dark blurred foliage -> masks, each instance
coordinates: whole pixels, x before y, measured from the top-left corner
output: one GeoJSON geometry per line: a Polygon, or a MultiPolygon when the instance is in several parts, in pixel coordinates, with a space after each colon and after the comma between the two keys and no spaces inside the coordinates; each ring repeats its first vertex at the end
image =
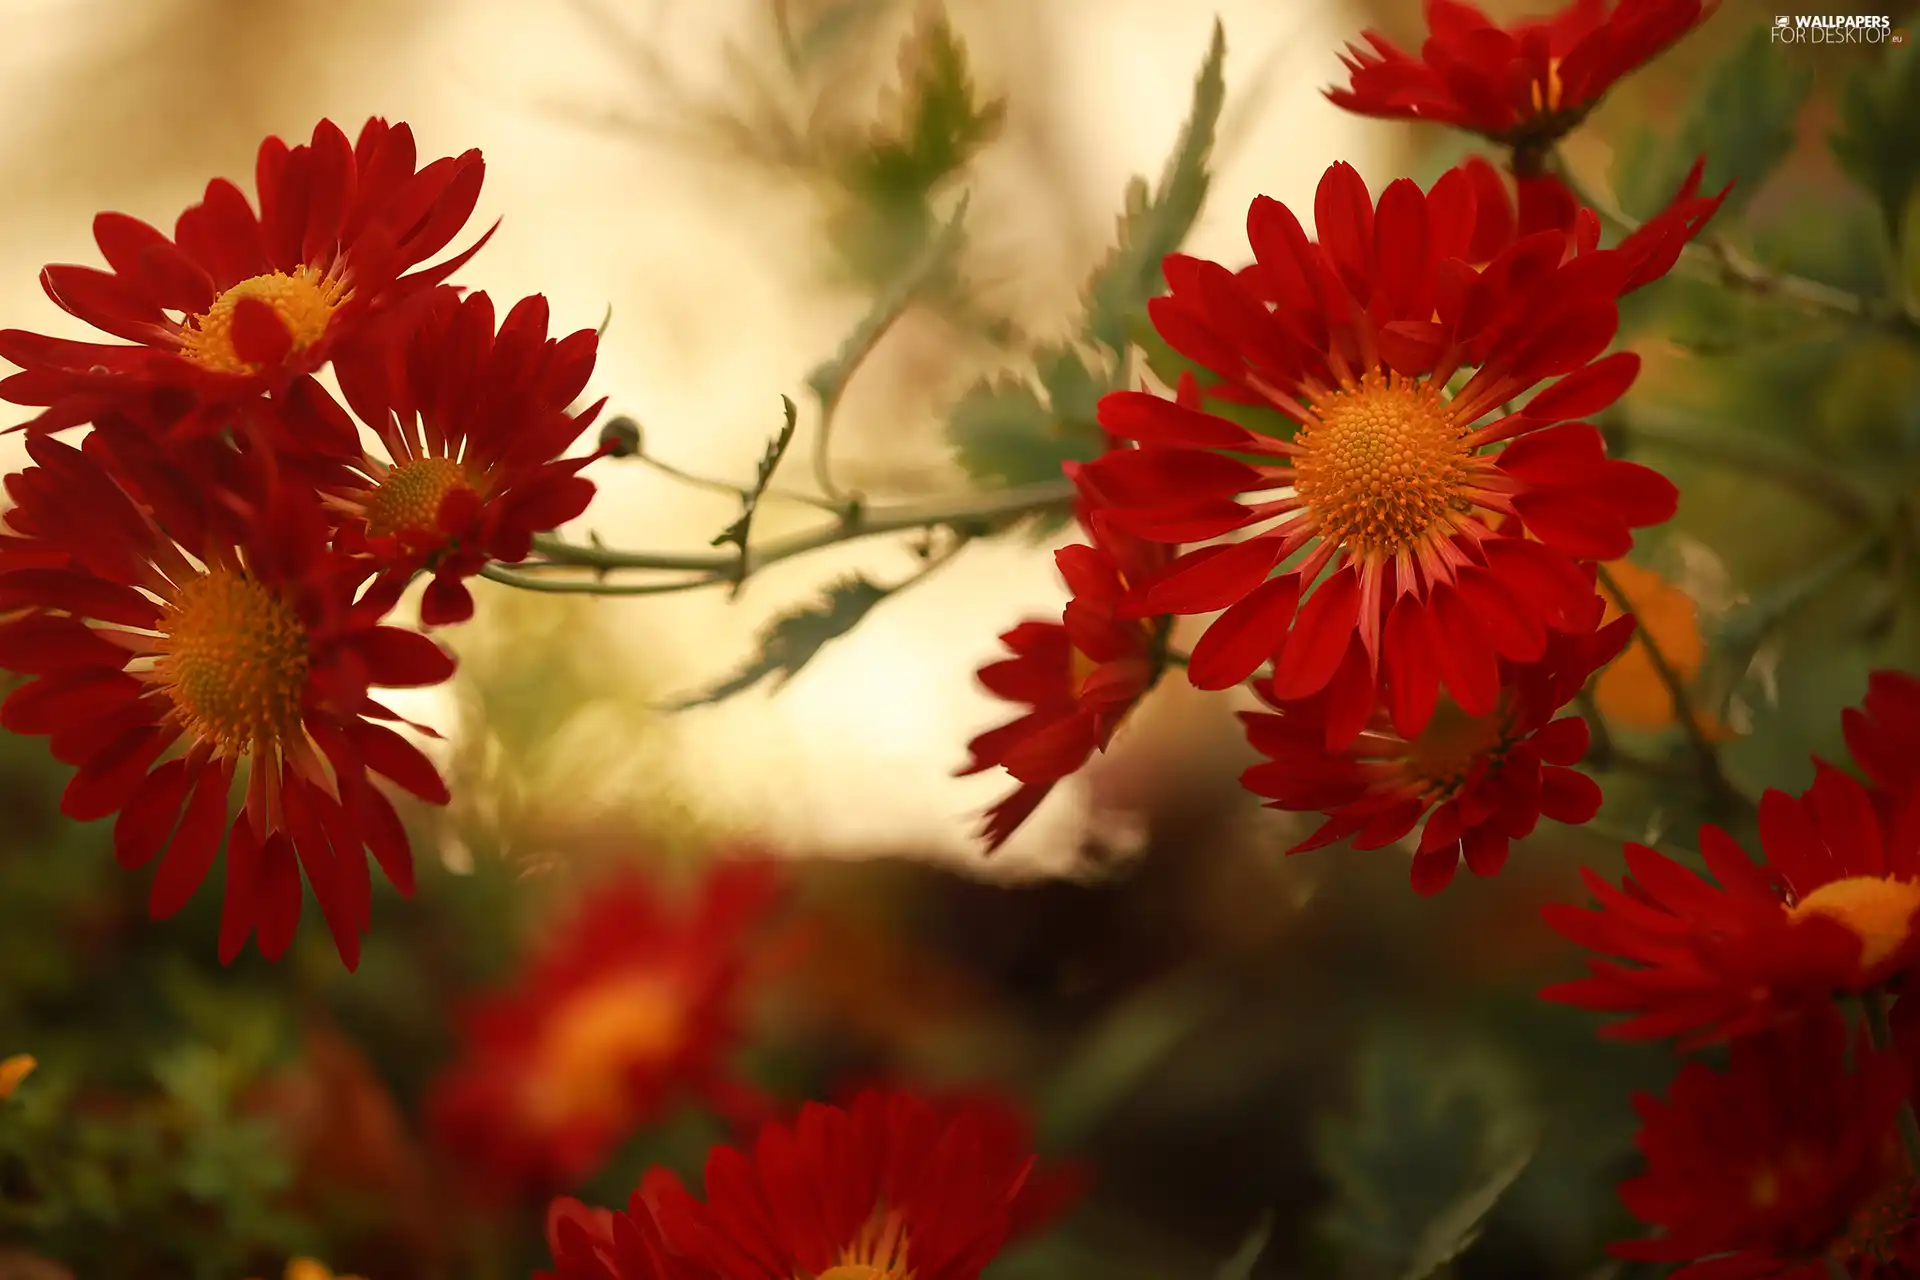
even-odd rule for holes
{"type": "MultiPolygon", "coordinates": [[[[1231,776],[1151,801],[1143,852],[1056,883],[1006,886],[932,868],[910,847],[862,864],[797,861],[789,966],[757,993],[743,1068],[777,1098],[832,1097],[860,1078],[998,1084],[1033,1104],[1047,1151],[1091,1160],[1097,1189],[1062,1229],[997,1263],[998,1280],[1164,1280],[1169,1277],[1611,1277],[1603,1245],[1632,1231],[1613,1190],[1633,1165],[1631,1091],[1665,1083],[1666,1051],[1599,1040],[1593,1019],[1533,997],[1575,967],[1537,908],[1579,895],[1578,865],[1617,877],[1622,837],[1685,852],[1712,805],[1699,744],[1658,723],[1613,730],[1593,758],[1608,806],[1587,829],[1542,831],[1499,877],[1415,898],[1404,852],[1280,854],[1304,830],[1255,809],[1231,776]]],[[[484,1215],[463,1204],[417,1121],[429,1083],[457,1050],[450,1011],[462,995],[508,976],[556,909],[607,860],[644,858],[679,878],[714,841],[641,780],[660,734],[625,732],[586,767],[561,753],[580,709],[610,698],[571,609],[488,596],[501,627],[466,646],[452,812],[415,824],[423,876],[414,902],[381,896],[360,972],[346,976],[317,932],[281,964],[216,965],[217,891],[209,888],[175,921],[146,921],[144,876],[114,866],[109,830],[58,817],[63,772],[38,745],[0,736],[0,1055],[30,1051],[41,1066],[0,1109],[0,1247],[60,1260],[83,1279],[242,1280],[304,1253],[369,1280],[520,1277],[543,1260],[538,1203],[484,1215]],[[587,792],[622,791],[626,807],[581,804],[587,792]]],[[[1739,195],[1689,266],[1632,301],[1627,328],[1648,369],[1607,427],[1617,445],[1680,483],[1682,513],[1634,557],[1697,602],[1703,654],[1691,682],[1705,714],[1731,730],[1716,754],[1740,791],[1806,783],[1809,751],[1842,759],[1838,717],[1876,665],[1920,669],[1920,49],[1774,48],[1752,7],[1728,3],[1714,23],[1610,99],[1567,158],[1587,190],[1631,216],[1665,199],[1698,152],[1739,195]],[[1769,285],[1781,272],[1833,292],[1813,299],[1769,285]]],[[[914,274],[917,302],[1016,349],[948,418],[957,460],[985,484],[1029,483],[1097,445],[1092,405],[1124,383],[1160,255],[1181,243],[1200,205],[1221,90],[1216,62],[1199,74],[1189,128],[1162,176],[1135,184],[1072,337],[1033,348],[970,292],[965,254],[934,254],[971,162],[1020,104],[978,90],[957,31],[929,8],[897,46],[872,35],[881,4],[779,6],[779,58],[741,83],[788,87],[692,114],[688,144],[735,151],[801,175],[828,193],[824,230],[848,281],[881,301],[914,274]],[[889,62],[896,76],[881,118],[854,121],[832,87],[889,62]]],[[[693,1174],[725,1126],[694,1109],[636,1136],[580,1193],[616,1205],[651,1163],[693,1174]]],[[[1423,181],[1463,154],[1455,141],[1421,133],[1423,181]]],[[[1737,805],[1723,816],[1738,837],[1753,834],[1737,805]]]]}

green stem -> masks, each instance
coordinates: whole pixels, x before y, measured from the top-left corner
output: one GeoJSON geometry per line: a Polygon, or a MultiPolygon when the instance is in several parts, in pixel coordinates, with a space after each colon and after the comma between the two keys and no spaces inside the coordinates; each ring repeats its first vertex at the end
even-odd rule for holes
{"type": "MultiPolygon", "coordinates": [[[[1861,1001],[1871,1042],[1876,1050],[1890,1053],[1894,1048],[1890,1024],[1888,996],[1883,988],[1876,988],[1862,995],[1861,1001]]],[[[1911,1172],[1920,1176],[1920,1124],[1909,1096],[1901,1102],[1898,1124],[1900,1138],[1911,1172]]]]}
{"type": "Polygon", "coordinates": [[[644,584],[653,590],[604,591],[604,583],[532,586],[531,581],[548,581],[533,575],[562,570],[642,570],[714,576],[728,582],[737,571],[756,572],[774,563],[862,538],[926,529],[948,528],[975,537],[1027,516],[1071,511],[1076,491],[1065,479],[986,494],[972,494],[911,503],[854,507],[843,519],[823,528],[774,540],[747,553],[745,566],[734,551],[659,552],[622,550],[570,543],[546,534],[534,538],[535,559],[507,569],[492,565],[485,575],[491,579],[535,590],[614,594],[643,594],[690,589],[708,584],[700,579],[671,584],[644,584]]]}
{"type": "MultiPolygon", "coordinates": [[[[1644,646],[1655,673],[1670,697],[1676,716],[1696,761],[1709,817],[1724,819],[1745,800],[1726,778],[1715,746],[1708,738],[1684,682],[1650,631],[1638,622],[1636,616],[1636,634],[1644,646]]],[[[1597,565],[1596,570],[1600,585],[1622,614],[1633,615],[1632,605],[1605,565],[1597,565]]]]}
{"type": "MultiPolygon", "coordinates": [[[[691,473],[640,450],[632,455],[632,459],[650,467],[660,473],[688,485],[743,498],[753,492],[750,487],[719,479],[691,473]]],[[[817,495],[775,488],[769,488],[761,492],[763,497],[813,506],[844,518],[849,504],[817,495]]]]}

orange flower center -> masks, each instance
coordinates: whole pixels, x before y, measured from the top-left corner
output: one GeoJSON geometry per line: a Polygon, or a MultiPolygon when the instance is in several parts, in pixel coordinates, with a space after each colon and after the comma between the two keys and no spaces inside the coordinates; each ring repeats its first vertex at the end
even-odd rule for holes
{"type": "Polygon", "coordinates": [[[1427,382],[1369,371],[1359,383],[1318,398],[1310,405],[1313,419],[1295,435],[1295,491],[1318,521],[1323,535],[1364,559],[1381,561],[1413,546],[1448,517],[1449,511],[1471,509],[1462,494],[1470,454],[1462,428],[1450,413],[1441,391],[1427,382]]]}
{"type": "Polygon", "coordinates": [[[1813,915],[1826,917],[1856,934],[1862,942],[1861,966],[1870,968],[1887,959],[1911,939],[1915,911],[1920,909],[1920,882],[1892,880],[1874,876],[1855,876],[1834,881],[1820,887],[1789,909],[1789,916],[1797,921],[1813,915]]]}
{"type": "Polygon", "coordinates": [[[203,366],[222,373],[249,373],[258,367],[240,357],[235,348],[232,333],[235,309],[242,299],[254,299],[273,308],[291,337],[294,352],[310,347],[325,334],[334,310],[350,292],[340,280],[327,278],[316,268],[302,264],[291,273],[274,272],[242,280],[219,295],[206,313],[192,317],[193,323],[180,333],[181,354],[203,366]]]}
{"type": "Polygon", "coordinates": [[[582,1120],[618,1116],[624,1109],[625,1081],[634,1067],[667,1062],[686,1039],[686,1000],[664,975],[639,971],[604,980],[563,1002],[548,1026],[527,1083],[526,1106],[537,1123],[555,1126],[582,1120]]]}
{"type": "Polygon", "coordinates": [[[158,625],[156,680],[174,704],[176,717],[190,735],[236,756],[286,741],[298,724],[309,665],[308,635],[294,608],[261,584],[234,571],[216,568],[180,587],[158,625]]]}
{"type": "Polygon", "coordinates": [[[1449,699],[1441,697],[1425,729],[1409,746],[1407,766],[1423,785],[1424,794],[1438,802],[1452,797],[1464,786],[1477,760],[1497,755],[1504,745],[1505,721],[1499,709],[1487,716],[1470,716],[1449,699]]]}
{"type": "Polygon", "coordinates": [[[400,464],[390,469],[365,504],[368,535],[378,537],[407,532],[430,532],[436,529],[441,504],[448,495],[457,490],[473,491],[475,487],[459,463],[446,457],[423,457],[400,464]]]}
{"type": "Polygon", "coordinates": [[[1531,85],[1531,99],[1533,108],[1536,113],[1554,112],[1560,109],[1563,96],[1563,84],[1558,71],[1562,60],[1557,57],[1549,57],[1546,74],[1544,80],[1534,80],[1531,85]]]}
{"type": "Polygon", "coordinates": [[[30,1055],[18,1054],[0,1060],[0,1100],[4,1100],[12,1094],[23,1080],[37,1067],[37,1060],[30,1055]]]}
{"type": "Polygon", "coordinates": [[[900,1214],[895,1212],[876,1212],[852,1243],[842,1250],[835,1265],[812,1280],[913,1280],[905,1225],[900,1214]]]}

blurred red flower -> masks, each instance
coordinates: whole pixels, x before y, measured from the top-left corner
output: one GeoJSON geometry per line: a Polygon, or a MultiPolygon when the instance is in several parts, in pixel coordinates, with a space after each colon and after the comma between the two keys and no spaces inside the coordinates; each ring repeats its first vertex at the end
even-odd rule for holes
{"type": "Polygon", "coordinates": [[[1578,251],[1569,234],[1548,230],[1509,244],[1481,271],[1465,262],[1476,223],[1472,181],[1457,169],[1426,194],[1408,179],[1390,184],[1376,207],[1358,173],[1343,163],[1328,170],[1316,197],[1317,245],[1283,204],[1260,197],[1248,214],[1257,267],[1239,277],[1214,263],[1175,255],[1165,261],[1171,294],[1149,304],[1157,330],[1178,352],[1301,424],[1291,439],[1274,438],[1145,392],[1115,392],[1100,402],[1102,425],[1142,444],[1088,464],[1112,502],[1114,526],[1166,542],[1200,541],[1258,528],[1246,540],[1191,550],[1134,589],[1138,613],[1222,613],[1194,647],[1189,676],[1200,689],[1229,688],[1271,659],[1275,697],[1291,702],[1319,693],[1337,676],[1355,633],[1367,654],[1363,688],[1340,695],[1361,702],[1395,686],[1394,729],[1411,741],[1424,729],[1441,683],[1469,716],[1491,715],[1499,695],[1499,661],[1537,661],[1548,629],[1576,629],[1594,590],[1580,562],[1617,558],[1633,546],[1632,530],[1671,518],[1677,491],[1649,468],[1608,458],[1598,430],[1574,419],[1612,405],[1634,380],[1640,363],[1631,352],[1602,356],[1618,328],[1616,297],[1648,260],[1644,252],[1578,251]],[[1508,407],[1546,379],[1560,379],[1512,412],[1508,407]],[[1452,395],[1447,384],[1469,366],[1478,370],[1452,395]],[[1414,679],[1421,666],[1439,670],[1439,682],[1414,679]],[[1275,576],[1275,567],[1299,554],[1297,567],[1275,576]]]}
{"type": "Polygon", "coordinates": [[[1618,1242],[1610,1251],[1630,1260],[1692,1263],[1672,1274],[1694,1280],[1824,1279],[1829,1257],[1848,1275],[1912,1275],[1905,1269],[1882,1270],[1913,1190],[1896,1135],[1896,1113],[1906,1095],[1906,1072],[1897,1054],[1873,1050],[1863,1030],[1851,1046],[1840,1014],[1828,1005],[1793,1023],[1735,1041],[1724,1073],[1694,1062],[1683,1066],[1666,1099],[1636,1096],[1645,1173],[1622,1184],[1622,1199],[1637,1218],[1664,1231],[1658,1238],[1618,1242]]]}
{"type": "Polygon", "coordinates": [[[416,167],[415,141],[408,127],[370,118],[353,144],[331,120],[319,122],[308,144],[290,147],[276,136],[262,142],[257,161],[258,215],[234,183],[216,178],[200,202],[180,215],[172,237],[123,213],[102,213],[94,221],[94,235],[109,269],[54,264],[42,272],[43,289],[64,311],[135,346],[81,342],[12,329],[0,331],[0,355],[25,370],[0,382],[0,398],[45,410],[25,426],[47,432],[90,420],[102,409],[160,389],[211,404],[278,390],[325,363],[333,350],[458,269],[485,240],[430,268],[403,274],[445,248],[471,217],[485,169],[478,150],[416,167]]]}
{"type": "Polygon", "coordinates": [[[1415,57],[1373,29],[1362,32],[1369,48],[1350,45],[1341,59],[1350,74],[1349,87],[1325,90],[1336,106],[1364,115],[1448,124],[1515,147],[1545,148],[1578,125],[1616,81],[1649,62],[1711,15],[1718,0],[1575,0],[1554,14],[1502,27],[1476,7],[1453,0],[1426,0],[1425,13],[1429,36],[1415,57]]]}
{"type": "Polygon", "coordinates": [[[1756,867],[1729,835],[1712,825],[1700,828],[1700,850],[1717,884],[1638,843],[1625,846],[1630,874],[1618,889],[1587,868],[1581,874],[1598,903],[1593,909],[1556,904],[1543,911],[1551,928],[1606,958],[1589,961],[1590,976],[1542,991],[1545,998],[1600,1012],[1634,1014],[1602,1032],[1615,1038],[1647,1039],[1681,1035],[1685,1046],[1743,1034],[1826,1004],[1833,993],[1866,991],[1883,985],[1920,965],[1920,791],[1906,788],[1893,821],[1882,820],[1864,787],[1829,764],[1817,761],[1816,781],[1801,798],[1770,790],[1760,801],[1759,826],[1766,862],[1756,867]]]}
{"type": "Polygon", "coordinates": [[[513,987],[481,998],[464,1014],[467,1042],[463,1057],[433,1086],[427,1110],[436,1143],[459,1162],[459,1172],[482,1199],[501,1201],[569,1188],[593,1173],[620,1144],[688,1094],[735,1118],[756,1100],[727,1074],[725,1059],[736,1039],[740,989],[749,976],[749,938],[779,900],[781,878],[772,864],[740,861],[708,870],[691,903],[671,904],[647,877],[629,872],[589,891],[527,964],[513,987]]]}
{"type": "Polygon", "coordinates": [[[1884,817],[1892,817],[1892,808],[1899,797],[1920,788],[1920,678],[1900,671],[1883,670],[1872,673],[1862,707],[1843,710],[1842,727],[1852,757],[1873,784],[1871,791],[1884,817]]]}
{"type": "Polygon", "coordinates": [[[226,839],[225,906],[219,948],[230,962],[256,930],[263,955],[280,957],[297,929],[304,871],[347,968],[354,968],[372,907],[367,851],[404,894],[414,886],[408,838],[391,803],[371,779],[376,774],[431,804],[449,797],[431,761],[385,723],[400,720],[368,691],[435,685],[453,674],[454,660],[424,635],[380,624],[391,600],[357,593],[365,571],[326,548],[327,526],[311,491],[263,488],[253,498],[221,491],[143,451],[138,427],[104,418],[84,452],[42,435],[27,443],[34,465],[5,479],[16,505],[4,519],[17,538],[0,547],[0,617],[0,667],[34,677],[0,706],[0,723],[18,734],[49,735],[54,756],[78,768],[61,801],[65,815],[86,822],[117,813],[114,847],[121,864],[137,868],[164,851],[149,902],[156,919],[180,910],[205,878],[226,839]],[[247,797],[237,821],[228,822],[229,789],[244,767],[247,797]],[[91,455],[110,441],[116,474],[91,455]]]}
{"type": "MultiPolygon", "coordinates": [[[[1529,835],[1542,815],[1570,824],[1586,823],[1598,810],[1602,797],[1594,781],[1573,769],[1590,744],[1586,724],[1578,715],[1555,719],[1595,672],[1614,658],[1633,635],[1634,619],[1624,617],[1600,627],[1602,604],[1594,597],[1587,631],[1549,634],[1540,658],[1527,664],[1502,661],[1497,704],[1489,714],[1474,717],[1444,698],[1420,734],[1410,740],[1394,733],[1391,715],[1383,707],[1338,707],[1325,695],[1299,702],[1279,702],[1265,679],[1253,687],[1274,711],[1241,713],[1252,746],[1268,759],[1246,770],[1241,781],[1274,809],[1326,813],[1326,823],[1289,853],[1317,849],[1349,837],[1356,849],[1378,849],[1423,828],[1411,871],[1414,890],[1431,895],[1450,883],[1462,859],[1477,876],[1494,875],[1505,865],[1511,841],[1529,835]],[[1329,732],[1329,717],[1358,714],[1367,724],[1350,746],[1329,753],[1328,737],[1347,737],[1345,729],[1329,732]]],[[[1345,659],[1357,666],[1365,663],[1364,651],[1355,643],[1345,659]]]]}
{"type": "Polygon", "coordinates": [[[568,1204],[549,1217],[559,1280],[679,1280],[686,1276],[728,1280],[854,1280],[975,1280],[1006,1244],[1050,1223],[1077,1199],[1083,1183],[1078,1173],[1041,1167],[1024,1116],[986,1095],[933,1102],[910,1094],[866,1091],[842,1107],[809,1102],[792,1123],[771,1123],[762,1129],[751,1153],[719,1146],[708,1157],[705,1203],[694,1198],[670,1172],[651,1172],[623,1214],[605,1216],[568,1204]]]}
{"type": "Polygon", "coordinates": [[[341,524],[339,547],[377,562],[385,576],[403,583],[422,569],[433,573],[420,607],[428,626],[462,622],[473,616],[473,601],[463,581],[492,561],[517,562],[530,554],[533,534],[552,529],[585,511],[595,486],[577,473],[599,454],[560,458],[597,416],[600,402],[575,415],[567,412],[591,376],[598,337],[592,329],[550,340],[546,299],[534,295],[515,305],[495,333],[494,305],[483,291],[462,298],[449,286],[435,292],[404,341],[364,344],[339,356],[335,366],[345,400],[383,442],[386,460],[364,453],[353,418],[315,383],[284,399],[281,412],[287,436],[318,455],[309,467],[341,524]]]}
{"type": "MultiPolygon", "coordinates": [[[[1071,594],[1060,623],[1027,621],[1002,634],[999,640],[1014,656],[987,665],[977,673],[980,684],[996,696],[1029,708],[1021,717],[975,737],[969,744],[970,759],[958,777],[1002,767],[1021,784],[987,812],[980,834],[990,852],[1000,847],[1040,804],[1058,782],[1081,769],[1095,752],[1104,750],[1126,717],[1164,672],[1169,620],[1128,617],[1120,612],[1130,587],[1162,569],[1174,554],[1170,547],[1123,532],[1108,521],[1106,498],[1092,468],[1069,462],[1064,470],[1077,487],[1076,516],[1090,542],[1061,548],[1054,557],[1071,594]]],[[[1197,404],[1197,389],[1190,380],[1182,386],[1182,398],[1197,404]]]]}

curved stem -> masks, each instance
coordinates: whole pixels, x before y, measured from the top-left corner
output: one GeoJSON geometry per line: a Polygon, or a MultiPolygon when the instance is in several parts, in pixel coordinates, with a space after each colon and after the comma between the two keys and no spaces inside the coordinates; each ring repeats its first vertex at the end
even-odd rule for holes
{"type": "MultiPolygon", "coordinates": [[[[721,585],[732,585],[732,578],[709,574],[667,582],[645,583],[608,583],[597,579],[561,578],[542,578],[523,571],[491,563],[481,570],[480,576],[496,583],[538,593],[591,595],[608,597],[662,595],[721,585]]],[[[532,565],[527,567],[538,568],[555,566],[532,565]]]]}
{"type": "MultiPolygon", "coordinates": [[[[643,451],[631,455],[632,460],[643,464],[666,476],[692,486],[744,498],[752,492],[749,486],[689,472],[643,451]]],[[[764,497],[813,506],[837,515],[845,516],[847,504],[822,496],[770,487],[762,493],[764,497]]]]}
{"type": "Polygon", "coordinates": [[[1604,565],[1595,565],[1599,583],[1621,613],[1636,617],[1636,635],[1645,648],[1651,665],[1670,698],[1678,721],[1696,761],[1709,817],[1724,818],[1745,800],[1725,777],[1716,748],[1708,737],[1683,681],[1654,636],[1639,622],[1627,597],[1604,565]]]}

